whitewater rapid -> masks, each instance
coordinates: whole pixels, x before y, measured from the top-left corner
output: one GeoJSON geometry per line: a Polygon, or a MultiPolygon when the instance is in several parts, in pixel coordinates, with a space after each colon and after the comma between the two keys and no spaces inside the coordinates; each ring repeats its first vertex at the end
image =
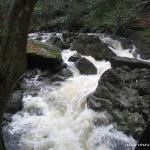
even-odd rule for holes
{"type": "MultiPolygon", "coordinates": [[[[19,135],[19,140],[16,144],[18,148],[17,150],[133,150],[135,146],[128,146],[128,144],[136,145],[136,141],[132,138],[119,131],[117,131],[113,124],[110,123],[109,113],[103,112],[98,113],[88,108],[86,99],[88,95],[95,91],[98,84],[98,80],[103,73],[111,67],[110,63],[106,61],[97,61],[90,56],[84,56],[93,63],[96,67],[98,71],[96,75],[81,75],[73,62],[68,62],[69,57],[76,53],[76,51],[70,51],[70,49],[62,51],[62,56],[65,63],[67,63],[68,67],[72,72],[73,76],[63,82],[59,83],[59,86],[55,85],[45,84],[38,80],[39,74],[32,79],[26,79],[27,84],[33,84],[40,87],[37,96],[33,97],[28,93],[24,95],[23,100],[23,110],[12,116],[12,120],[5,128],[12,139],[15,135],[19,135]],[[99,126],[95,125],[98,120],[102,124],[99,126]]],[[[111,48],[118,56],[122,56],[133,57],[131,51],[127,50],[123,50],[120,44],[112,41],[113,45],[111,48]]],[[[44,42],[50,34],[46,34],[42,40],[44,42]]],[[[108,39],[100,37],[102,41],[108,42],[108,39]]],[[[61,38],[60,34],[57,35],[61,38]]]]}

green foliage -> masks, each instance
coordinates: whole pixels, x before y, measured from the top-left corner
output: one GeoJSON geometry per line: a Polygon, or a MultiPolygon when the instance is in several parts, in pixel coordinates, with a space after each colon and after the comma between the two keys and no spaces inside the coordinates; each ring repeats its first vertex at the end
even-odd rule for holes
{"type": "Polygon", "coordinates": [[[38,1],[35,7],[34,8],[34,13],[37,14],[42,15],[40,14],[45,13],[46,9],[46,3],[45,5],[44,1],[38,1]]]}
{"type": "Polygon", "coordinates": [[[47,0],[47,1],[40,0],[35,8],[35,12],[42,13],[46,12],[46,13],[54,19],[55,19],[60,23],[63,25],[72,26],[77,26],[91,28],[95,27],[96,28],[103,28],[101,27],[110,28],[111,30],[115,30],[119,25],[125,24],[132,20],[136,16],[139,11],[141,7],[141,6],[145,0],[97,0],[54,0],[47,0]],[[57,13],[60,12],[59,14],[57,13]],[[46,1],[46,5],[45,4],[46,1]]]}
{"type": "Polygon", "coordinates": [[[39,48],[49,49],[49,46],[42,42],[38,41],[34,41],[35,45],[39,48]]]}
{"type": "Polygon", "coordinates": [[[126,23],[136,16],[141,5],[141,0],[95,0],[95,1],[93,0],[93,4],[92,2],[89,8],[89,13],[90,19],[88,18],[89,21],[94,20],[94,22],[92,25],[92,26],[101,27],[103,26],[108,27],[113,29],[116,28],[121,25],[126,23]]]}
{"type": "MultiPolygon", "coordinates": [[[[142,6],[147,0],[38,0],[38,2],[35,7],[34,9],[34,13],[32,21],[32,26],[38,27],[39,26],[46,26],[47,24],[51,24],[52,21],[54,21],[62,26],[73,27],[97,28],[99,29],[103,28],[107,28],[115,32],[116,29],[123,24],[126,24],[134,19],[140,10],[142,6]]],[[[2,0],[2,5],[4,13],[5,12],[7,12],[8,7],[11,0],[2,0]]]]}

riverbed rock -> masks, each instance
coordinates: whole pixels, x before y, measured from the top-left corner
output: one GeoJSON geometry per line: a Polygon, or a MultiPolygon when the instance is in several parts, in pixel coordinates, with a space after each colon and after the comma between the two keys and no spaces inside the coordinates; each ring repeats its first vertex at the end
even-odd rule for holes
{"type": "Polygon", "coordinates": [[[62,57],[60,52],[55,50],[49,49],[51,48],[44,43],[37,41],[30,40],[28,43],[27,48],[27,57],[28,69],[33,69],[37,68],[45,70],[49,70],[53,72],[60,71],[56,68],[61,68],[60,65],[61,67],[62,61],[62,57]]]}
{"type": "Polygon", "coordinates": [[[41,41],[42,40],[42,36],[43,36],[42,32],[38,32],[36,37],[35,40],[41,41]]]}
{"type": "Polygon", "coordinates": [[[81,56],[81,55],[77,53],[77,54],[72,55],[72,56],[67,60],[71,62],[75,62],[82,57],[81,56]]]}
{"type": "Polygon", "coordinates": [[[71,50],[75,50],[80,53],[84,55],[88,55],[89,57],[89,55],[93,57],[98,60],[107,59],[109,57],[115,56],[115,54],[105,45],[107,44],[105,44],[100,41],[98,36],[82,34],[80,36],[79,34],[73,42],[72,42],[71,46],[71,50]]]}
{"type": "Polygon", "coordinates": [[[75,40],[76,34],[75,33],[65,30],[63,31],[62,32],[62,37],[65,44],[68,45],[69,48],[72,41],[73,43],[74,38],[75,40]]]}
{"type": "Polygon", "coordinates": [[[10,100],[9,100],[6,108],[6,112],[12,114],[13,114],[22,109],[22,105],[23,91],[21,90],[18,90],[14,91],[10,100]]]}
{"type": "Polygon", "coordinates": [[[46,41],[46,43],[50,48],[51,46],[51,49],[57,50],[61,50],[69,48],[68,47],[68,46],[64,44],[61,40],[61,39],[56,36],[52,36],[51,38],[46,41]]]}
{"type": "Polygon", "coordinates": [[[101,77],[98,83],[97,89],[96,89],[94,93],[89,96],[88,101],[88,106],[96,111],[107,111],[113,118],[113,122],[117,123],[117,128],[127,134],[131,135],[136,139],[138,139],[146,125],[150,120],[150,115],[149,117],[150,111],[150,101],[149,103],[150,95],[150,69],[148,68],[139,68],[135,66],[134,69],[132,66],[132,69],[127,66],[121,65],[120,66],[116,66],[115,68],[107,70],[101,77]]]}
{"type": "Polygon", "coordinates": [[[111,65],[114,69],[115,68],[122,66],[127,66],[132,69],[137,68],[146,68],[150,69],[150,63],[148,62],[143,61],[131,58],[123,57],[116,57],[118,56],[109,58],[110,63],[111,61],[111,65]]]}
{"type": "Polygon", "coordinates": [[[9,122],[13,119],[12,118],[11,119],[12,115],[11,113],[4,113],[3,118],[4,121],[9,122]]]}
{"type": "Polygon", "coordinates": [[[66,78],[58,74],[59,75],[54,75],[56,76],[52,77],[51,81],[54,82],[60,82],[65,81],[66,78]]]}
{"type": "Polygon", "coordinates": [[[72,77],[73,75],[73,73],[67,68],[62,69],[59,73],[60,75],[66,78],[72,77]]]}
{"type": "Polygon", "coordinates": [[[87,59],[83,57],[77,60],[79,61],[76,61],[76,66],[79,70],[81,74],[92,75],[97,73],[97,68],[91,63],[93,62],[91,62],[87,59]]]}

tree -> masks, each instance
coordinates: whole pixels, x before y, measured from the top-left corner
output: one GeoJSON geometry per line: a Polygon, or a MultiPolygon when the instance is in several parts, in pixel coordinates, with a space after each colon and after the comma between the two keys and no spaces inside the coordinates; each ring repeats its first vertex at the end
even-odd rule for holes
{"type": "MultiPolygon", "coordinates": [[[[0,55],[0,125],[2,121],[2,117],[5,110],[5,108],[11,94],[16,83],[19,78],[24,72],[26,68],[26,51],[27,37],[30,20],[33,9],[37,1],[38,0],[12,0],[11,5],[7,15],[6,19],[1,26],[1,34],[0,55]]],[[[0,131],[0,150],[4,150],[5,149],[3,143],[2,137],[2,133],[0,131]]]]}

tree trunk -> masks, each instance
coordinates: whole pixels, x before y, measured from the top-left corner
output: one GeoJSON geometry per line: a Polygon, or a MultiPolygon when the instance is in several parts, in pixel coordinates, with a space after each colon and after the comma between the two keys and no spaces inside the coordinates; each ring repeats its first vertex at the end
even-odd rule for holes
{"type": "MultiPolygon", "coordinates": [[[[35,4],[36,4],[37,0],[13,0],[11,4],[9,12],[3,27],[2,43],[0,46],[0,125],[2,121],[2,117],[6,107],[6,105],[8,101],[14,87],[19,78],[24,72],[26,68],[26,50],[27,38],[28,30],[30,22],[31,15],[35,4]]],[[[1,137],[0,140],[0,150],[4,150],[3,142],[1,137]]],[[[0,137],[1,133],[0,131],[0,137]]]]}

